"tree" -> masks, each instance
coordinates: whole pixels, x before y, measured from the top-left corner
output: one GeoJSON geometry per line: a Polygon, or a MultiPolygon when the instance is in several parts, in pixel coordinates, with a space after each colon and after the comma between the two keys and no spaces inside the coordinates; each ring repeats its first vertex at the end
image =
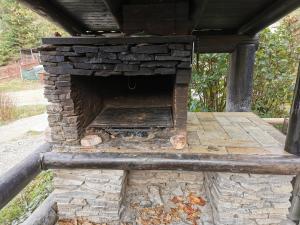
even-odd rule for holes
{"type": "Polygon", "coordinates": [[[9,62],[9,61],[18,57],[19,50],[22,48],[31,48],[36,47],[41,44],[41,37],[46,36],[52,36],[54,32],[60,30],[58,31],[63,32],[61,30],[49,22],[43,19],[30,10],[24,7],[19,3],[15,0],[0,0],[0,66],[9,62]]]}
{"type": "Polygon", "coordinates": [[[295,18],[289,17],[281,22],[280,26],[277,27],[276,31],[272,31],[269,27],[260,33],[260,47],[256,54],[256,59],[254,77],[254,88],[252,102],[252,109],[260,115],[267,117],[283,117],[288,116],[289,111],[289,107],[291,103],[294,86],[296,70],[298,62],[297,55],[297,51],[299,54],[299,48],[297,48],[297,41],[295,33],[295,25],[297,21],[295,18]]]}

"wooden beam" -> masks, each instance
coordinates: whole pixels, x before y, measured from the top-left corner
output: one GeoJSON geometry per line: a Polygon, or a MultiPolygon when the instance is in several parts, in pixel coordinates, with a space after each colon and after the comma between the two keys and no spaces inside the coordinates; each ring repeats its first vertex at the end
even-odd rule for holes
{"type": "Polygon", "coordinates": [[[50,150],[50,144],[43,144],[33,153],[31,154],[22,161],[9,170],[1,176],[0,183],[0,210],[12,199],[31,181],[41,172],[41,168],[40,153],[44,153],[50,150]]]}
{"type": "Polygon", "coordinates": [[[258,45],[258,38],[256,37],[244,35],[197,35],[197,33],[194,34],[196,34],[195,47],[194,49],[195,53],[230,53],[234,51],[236,49],[238,45],[243,44],[254,44],[257,49],[258,45]]]}
{"type": "Polygon", "coordinates": [[[42,154],[42,169],[106,169],[129,170],[174,170],[197,171],[225,172],[238,173],[293,175],[300,172],[300,158],[295,156],[285,155],[280,156],[262,155],[256,156],[234,155],[202,154],[189,154],[145,153],[60,153],[51,152],[42,154]]]}
{"type": "Polygon", "coordinates": [[[281,0],[277,0],[277,1],[256,16],[252,19],[241,26],[238,31],[238,34],[242,35],[246,34],[251,35],[253,35],[257,33],[261,30],[277,21],[278,20],[286,15],[299,7],[300,7],[300,0],[287,0],[289,1],[281,0]]]}
{"type": "Polygon", "coordinates": [[[230,70],[227,81],[227,87],[226,110],[228,112],[246,112],[251,111],[251,104],[253,84],[253,74],[255,57],[256,47],[254,44],[242,44],[237,46],[236,50],[232,53],[231,57],[231,61],[230,70]]]}
{"type": "Polygon", "coordinates": [[[103,37],[72,37],[64,38],[60,37],[54,38],[43,38],[42,41],[43,44],[56,45],[103,45],[110,44],[110,45],[117,44],[115,45],[121,44],[119,45],[126,44],[138,44],[147,43],[151,44],[172,43],[186,43],[193,42],[194,38],[192,35],[179,35],[175,36],[156,36],[134,37],[113,37],[109,38],[103,37]]]}
{"type": "Polygon", "coordinates": [[[53,0],[18,0],[25,5],[30,8],[38,14],[52,21],[63,28],[64,29],[72,35],[77,35],[85,33],[90,29],[84,24],[77,19],[72,16],[69,12],[62,7],[57,5],[53,0]]]}
{"type": "Polygon", "coordinates": [[[145,4],[124,4],[122,14],[123,16],[122,31],[127,34],[132,34],[142,32],[149,34],[162,35],[166,35],[175,34],[179,35],[188,34],[192,31],[191,22],[189,19],[189,1],[172,1],[174,2],[164,3],[165,2],[155,3],[148,2],[145,4]]]}
{"type": "Polygon", "coordinates": [[[290,118],[262,118],[264,121],[270,124],[275,125],[283,125],[284,123],[288,123],[289,119],[290,118]]]}
{"type": "Polygon", "coordinates": [[[192,2],[196,5],[192,5],[192,8],[195,9],[193,13],[191,14],[193,15],[194,27],[198,27],[199,21],[200,23],[200,18],[202,15],[205,9],[208,2],[208,0],[197,0],[199,1],[194,1],[192,2]]]}
{"type": "Polygon", "coordinates": [[[294,92],[294,96],[292,105],[290,113],[290,116],[288,130],[286,138],[285,149],[288,152],[292,154],[300,156],[300,63],[299,63],[297,79],[295,86],[294,92]]]}
{"type": "Polygon", "coordinates": [[[112,14],[116,23],[117,23],[119,28],[121,28],[122,22],[122,1],[124,0],[103,0],[105,4],[109,10],[112,14]]]}

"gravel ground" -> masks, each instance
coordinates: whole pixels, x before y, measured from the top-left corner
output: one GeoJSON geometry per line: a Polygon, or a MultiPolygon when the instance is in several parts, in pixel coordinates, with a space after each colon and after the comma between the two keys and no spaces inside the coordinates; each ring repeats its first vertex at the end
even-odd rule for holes
{"type": "Polygon", "coordinates": [[[17,139],[1,143],[0,148],[0,176],[9,169],[26,157],[40,145],[44,142],[44,134],[42,133],[37,134],[37,133],[33,134],[29,133],[22,136],[17,139]]]}
{"type": "MultiPolygon", "coordinates": [[[[0,126],[0,153],[2,148],[2,144],[7,142],[10,141],[19,140],[17,139],[30,131],[38,132],[42,132],[46,129],[48,125],[47,118],[47,114],[40,114],[42,115],[38,115],[21,119],[17,120],[6,125],[0,126]]],[[[1,162],[1,158],[0,156],[0,160],[1,162]]],[[[0,169],[1,171],[1,166],[0,169]]]]}

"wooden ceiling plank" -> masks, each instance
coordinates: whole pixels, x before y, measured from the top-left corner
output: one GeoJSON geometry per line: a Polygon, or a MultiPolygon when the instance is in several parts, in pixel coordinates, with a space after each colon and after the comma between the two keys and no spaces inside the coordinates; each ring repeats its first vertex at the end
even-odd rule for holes
{"type": "Polygon", "coordinates": [[[73,35],[85,34],[87,30],[96,33],[103,31],[122,31],[128,35],[139,32],[144,32],[148,34],[170,35],[171,34],[190,34],[192,30],[204,33],[210,32],[216,34],[246,34],[253,35],[298,7],[300,4],[300,0],[243,0],[243,5],[240,0],[227,0],[225,5],[223,0],[177,0],[174,7],[174,0],[67,0],[20,0],[39,14],[57,23],[73,35]],[[133,8],[128,9],[133,6],[140,6],[140,12],[133,8]]]}
{"type": "Polygon", "coordinates": [[[252,35],[257,33],[261,30],[275,22],[294,10],[300,7],[300,0],[290,0],[286,1],[282,0],[277,0],[277,1],[257,15],[254,18],[247,22],[239,28],[237,33],[242,35],[243,34],[247,34],[252,35]]]}
{"type": "Polygon", "coordinates": [[[199,3],[196,3],[200,5],[197,8],[196,6],[196,10],[194,14],[193,12],[193,18],[195,27],[197,27],[200,22],[200,19],[204,12],[207,4],[208,0],[203,0],[199,3]]]}
{"type": "Polygon", "coordinates": [[[123,0],[103,0],[105,4],[112,14],[115,21],[118,25],[119,29],[121,27],[122,23],[122,4],[123,0]]]}
{"type": "Polygon", "coordinates": [[[38,0],[40,1],[32,0],[20,0],[20,2],[30,8],[34,11],[42,16],[47,18],[62,27],[68,32],[73,35],[77,35],[82,33],[86,33],[88,29],[88,27],[80,21],[72,16],[68,11],[63,8],[52,1],[48,0],[38,0]]]}
{"type": "Polygon", "coordinates": [[[127,34],[131,34],[140,32],[144,32],[150,34],[162,35],[175,34],[187,34],[191,32],[191,22],[189,19],[189,3],[184,1],[180,1],[175,3],[166,3],[132,4],[127,4],[123,5],[123,18],[122,31],[127,34]]]}

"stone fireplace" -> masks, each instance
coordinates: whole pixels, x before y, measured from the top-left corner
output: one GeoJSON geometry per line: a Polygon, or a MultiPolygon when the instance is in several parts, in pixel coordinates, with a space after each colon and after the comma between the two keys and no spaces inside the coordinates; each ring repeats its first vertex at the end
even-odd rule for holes
{"type": "MultiPolygon", "coordinates": [[[[45,95],[50,103],[47,109],[53,147],[53,151],[78,153],[117,152],[118,154],[159,153],[188,154],[253,155],[259,157],[266,154],[283,155],[283,135],[251,113],[225,113],[221,114],[205,113],[187,113],[188,85],[190,80],[193,40],[192,36],[169,36],[167,37],[123,37],[111,38],[89,37],[56,38],[44,39],[45,45],[41,50],[41,57],[47,73],[45,77],[45,95]],[[176,149],[171,141],[174,136],[187,136],[187,144],[180,150],[176,149]],[[87,146],[82,141],[88,136],[96,136],[102,139],[95,144],[87,146]]],[[[243,174],[236,173],[147,170],[141,171],[85,169],[55,169],[54,190],[60,221],[77,219],[97,224],[174,224],[233,225],[237,224],[258,225],[277,225],[286,220],[292,188],[291,181],[293,176],[243,174]]]]}
{"type": "Polygon", "coordinates": [[[41,58],[48,73],[45,79],[45,95],[52,104],[48,111],[53,143],[59,146],[77,145],[87,129],[103,129],[110,132],[116,130],[145,130],[155,128],[167,128],[175,132],[186,132],[188,85],[191,74],[191,61],[192,37],[183,37],[115,38],[109,38],[96,38],[92,44],[82,42],[80,38],[74,40],[74,44],[50,46],[43,49],[41,58]],[[76,40],[81,43],[76,45],[76,40]]]}

